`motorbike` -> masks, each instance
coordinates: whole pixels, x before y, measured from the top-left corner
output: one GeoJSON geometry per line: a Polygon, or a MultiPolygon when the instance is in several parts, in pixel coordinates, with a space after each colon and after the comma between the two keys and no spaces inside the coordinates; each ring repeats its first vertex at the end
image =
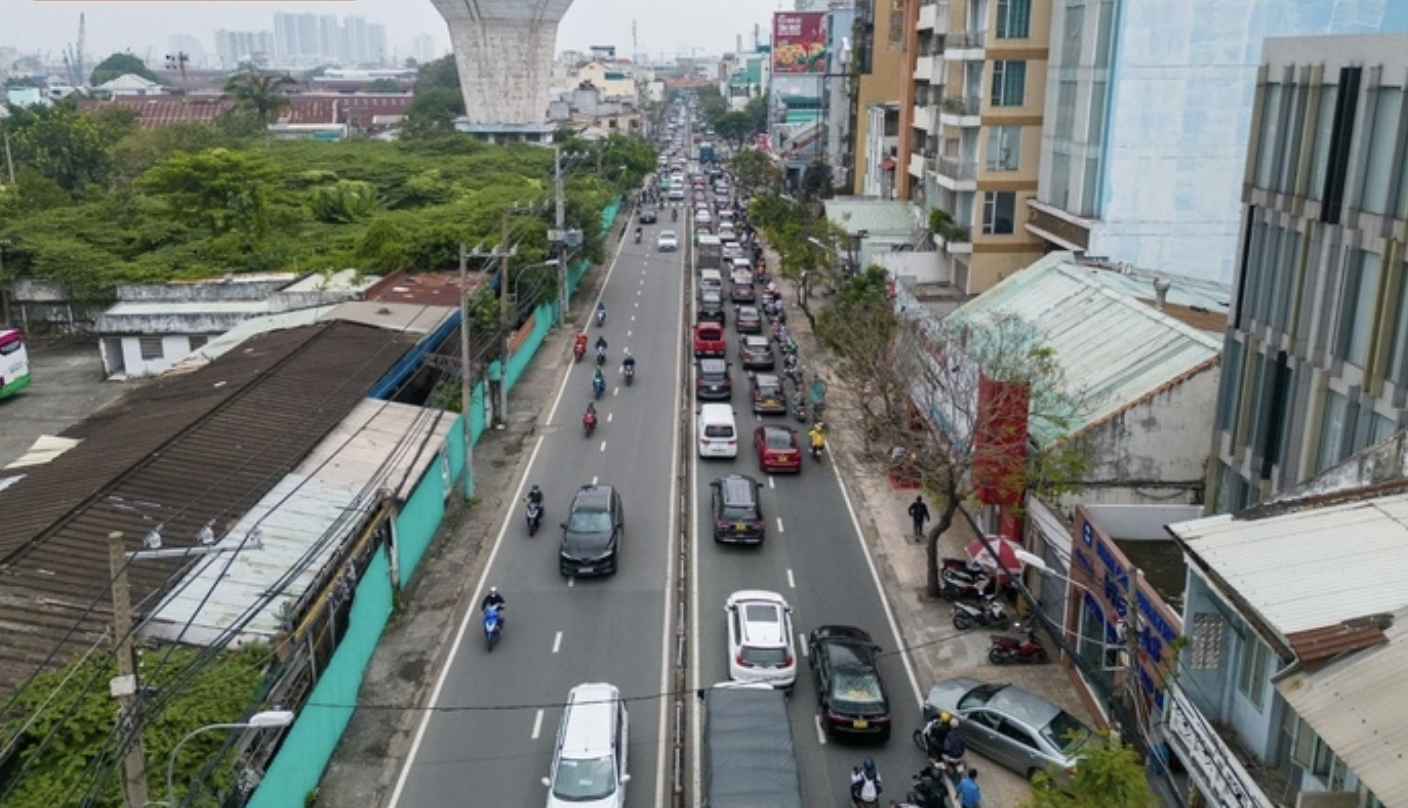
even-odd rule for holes
{"type": "Polygon", "coordinates": [[[606,354],[606,348],[596,348],[596,362],[597,366],[602,366],[605,364],[606,354]]]}
{"type": "Polygon", "coordinates": [[[952,622],[955,629],[962,631],[967,630],[976,626],[995,627],[1008,625],[1009,619],[1004,610],[993,596],[984,597],[980,604],[960,600],[953,604],[953,613],[952,622]]]}
{"type": "Polygon", "coordinates": [[[825,444],[824,442],[820,445],[813,443],[810,447],[810,452],[813,459],[818,462],[821,462],[825,451],[825,444]]]}
{"type": "Polygon", "coordinates": [[[591,437],[597,424],[597,417],[595,413],[590,411],[583,415],[583,421],[584,437],[589,438],[591,437]]]}
{"type": "Polygon", "coordinates": [[[797,421],[801,423],[806,423],[808,419],[808,411],[806,402],[799,397],[793,408],[793,414],[797,421]]]}
{"type": "Polygon", "coordinates": [[[916,808],[950,808],[950,801],[948,789],[943,784],[940,773],[931,767],[927,767],[919,773],[912,776],[913,786],[906,796],[905,800],[907,804],[916,808]]]}
{"type": "Polygon", "coordinates": [[[592,384],[595,398],[600,399],[605,389],[605,381],[603,377],[598,376],[593,378],[592,384]]]}
{"type": "Polygon", "coordinates": [[[878,808],[881,805],[878,787],[874,798],[869,800],[863,799],[858,786],[853,783],[848,793],[851,802],[852,808],[878,808]]]}
{"type": "Polygon", "coordinates": [[[604,324],[606,313],[606,309],[597,309],[595,312],[595,322],[598,327],[602,326],[604,324]]]}
{"type": "Polygon", "coordinates": [[[492,606],[484,611],[483,622],[487,651],[492,652],[494,646],[502,634],[504,619],[499,606],[492,606]]]}
{"type": "Polygon", "coordinates": [[[628,387],[632,385],[635,373],[635,369],[634,365],[627,365],[623,367],[623,374],[625,383],[628,387]]]}
{"type": "Polygon", "coordinates": [[[579,362],[584,358],[586,351],[586,344],[583,342],[579,343],[575,343],[573,348],[574,362],[579,362]]]}
{"type": "Polygon", "coordinates": [[[642,239],[642,233],[640,229],[637,229],[635,233],[634,240],[636,244],[640,243],[642,239]]]}
{"type": "Polygon", "coordinates": [[[678,209],[672,209],[671,214],[672,221],[678,221],[678,213],[679,215],[678,209]]]}
{"type": "Polygon", "coordinates": [[[990,635],[991,644],[987,657],[991,663],[997,665],[1022,664],[1044,664],[1049,662],[1048,654],[1037,638],[1034,629],[1026,628],[1024,637],[1020,638],[1002,635],[990,635]]]}
{"type": "Polygon", "coordinates": [[[805,377],[804,373],[794,361],[790,366],[785,369],[785,373],[790,382],[797,388],[800,394],[805,382],[805,377]]]}
{"type": "Polygon", "coordinates": [[[940,571],[941,594],[946,600],[953,601],[965,598],[974,599],[988,597],[996,594],[997,588],[995,579],[987,573],[985,569],[977,563],[954,558],[946,558],[942,560],[943,567],[940,571]]]}
{"type": "Polygon", "coordinates": [[[543,512],[542,506],[538,503],[529,500],[527,503],[525,515],[529,534],[530,537],[534,536],[541,525],[543,512]]]}
{"type": "Polygon", "coordinates": [[[942,755],[935,767],[935,782],[941,786],[940,778],[947,780],[956,791],[958,783],[967,771],[966,759],[964,756],[954,757],[947,755],[942,755]]]}

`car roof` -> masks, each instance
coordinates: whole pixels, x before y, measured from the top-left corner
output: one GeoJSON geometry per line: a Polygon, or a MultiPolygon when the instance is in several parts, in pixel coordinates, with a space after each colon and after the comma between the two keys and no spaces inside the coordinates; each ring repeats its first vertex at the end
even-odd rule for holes
{"type": "Polygon", "coordinates": [[[736,503],[743,502],[752,503],[756,502],[756,490],[759,484],[750,477],[743,475],[730,475],[717,481],[719,485],[726,503],[736,503]]]}
{"type": "Polygon", "coordinates": [[[755,375],[755,382],[759,385],[781,386],[780,378],[774,374],[759,373],[755,375]]]}
{"type": "Polygon", "coordinates": [[[744,341],[749,345],[756,345],[761,344],[765,347],[769,347],[769,342],[767,337],[756,335],[749,335],[744,337],[744,341]]]}
{"type": "Polygon", "coordinates": [[[567,758],[585,759],[605,756],[611,752],[612,734],[601,729],[614,726],[613,715],[621,694],[615,686],[605,683],[587,683],[576,686],[569,692],[567,704],[572,716],[563,739],[562,755],[567,758]]]}
{"type": "Polygon", "coordinates": [[[613,488],[608,485],[585,485],[580,487],[572,505],[572,509],[593,510],[609,510],[611,498],[613,493],[613,488]]]}
{"type": "Polygon", "coordinates": [[[750,305],[744,305],[737,307],[736,312],[739,315],[749,314],[750,315],[756,315],[760,316],[760,311],[756,306],[750,305]]]}
{"type": "Polygon", "coordinates": [[[726,372],[727,368],[727,364],[726,360],[715,358],[706,358],[699,360],[700,370],[706,372],[726,372]]]}
{"type": "Polygon", "coordinates": [[[1062,710],[1058,706],[1043,698],[1013,685],[1007,685],[995,693],[986,705],[988,709],[992,709],[1014,718],[1034,728],[1038,729],[1048,724],[1062,710]]]}
{"type": "Polygon", "coordinates": [[[791,436],[795,435],[795,431],[789,427],[773,424],[766,424],[756,427],[756,431],[760,431],[766,434],[776,434],[780,433],[786,435],[791,436]]]}
{"type": "Polygon", "coordinates": [[[695,324],[696,331],[710,329],[722,331],[724,326],[714,321],[702,321],[695,324]]]}

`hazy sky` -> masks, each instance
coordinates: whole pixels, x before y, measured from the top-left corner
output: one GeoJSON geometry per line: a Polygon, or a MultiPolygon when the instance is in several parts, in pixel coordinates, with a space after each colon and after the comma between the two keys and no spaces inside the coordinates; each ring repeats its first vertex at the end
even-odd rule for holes
{"type": "MultiPolygon", "coordinates": [[[[430,33],[435,39],[437,51],[444,52],[449,45],[445,25],[429,0],[322,0],[315,2],[288,0],[0,0],[0,45],[16,46],[25,51],[52,51],[55,57],[76,40],[80,13],[86,14],[86,49],[90,60],[128,49],[141,58],[151,52],[158,61],[166,54],[169,34],[183,33],[198,37],[208,52],[213,51],[213,31],[219,28],[243,30],[272,29],[274,12],[361,15],[388,28],[388,46],[405,56],[416,33],[430,33]]],[[[671,57],[697,48],[708,54],[735,50],[737,36],[742,34],[744,48],[751,48],[754,25],[766,40],[772,11],[783,8],[779,0],[576,0],[559,29],[558,48],[584,50],[591,45],[616,45],[618,55],[632,56],[631,25],[635,20],[640,51],[657,59],[661,53],[671,57]]]]}

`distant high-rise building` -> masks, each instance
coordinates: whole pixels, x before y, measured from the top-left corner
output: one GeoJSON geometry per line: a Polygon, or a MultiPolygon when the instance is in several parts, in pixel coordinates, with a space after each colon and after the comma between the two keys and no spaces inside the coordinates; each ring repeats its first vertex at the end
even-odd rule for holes
{"type": "Polygon", "coordinates": [[[384,64],[390,56],[387,44],[387,34],[385,26],[377,23],[369,23],[366,27],[366,41],[365,45],[367,54],[365,61],[379,65],[384,64]]]}
{"type": "Polygon", "coordinates": [[[274,25],[275,53],[278,58],[290,60],[317,58],[322,55],[319,39],[319,16],[309,13],[292,14],[288,13],[274,13],[274,25]]]}
{"type": "Polygon", "coordinates": [[[432,61],[436,58],[435,41],[431,35],[422,33],[415,36],[412,42],[412,56],[418,63],[422,63],[432,61]]]}
{"type": "Polygon", "coordinates": [[[246,62],[263,63],[274,55],[274,33],[268,30],[256,31],[237,31],[225,29],[220,29],[215,32],[215,49],[218,60],[223,67],[232,68],[246,62]]]}
{"type": "Polygon", "coordinates": [[[184,53],[187,57],[187,66],[194,67],[202,63],[206,56],[203,44],[197,37],[184,34],[176,34],[168,37],[168,54],[174,56],[184,53]]]}

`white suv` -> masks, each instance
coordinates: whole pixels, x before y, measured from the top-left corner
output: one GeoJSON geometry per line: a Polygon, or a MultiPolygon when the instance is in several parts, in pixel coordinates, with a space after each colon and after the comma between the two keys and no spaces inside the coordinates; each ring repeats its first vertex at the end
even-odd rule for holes
{"type": "Polygon", "coordinates": [[[547,808],[621,808],[625,803],[625,787],[631,778],[626,767],[629,744],[627,709],[618,689],[608,683],[589,683],[576,686],[569,692],[555,746],[551,774],[542,781],[549,789],[547,808]]]}
{"type": "Polygon", "coordinates": [[[733,681],[764,684],[790,691],[795,683],[797,666],[793,643],[791,607],[780,594],[759,590],[744,590],[731,594],[726,604],[728,627],[730,677],[733,681]]]}

